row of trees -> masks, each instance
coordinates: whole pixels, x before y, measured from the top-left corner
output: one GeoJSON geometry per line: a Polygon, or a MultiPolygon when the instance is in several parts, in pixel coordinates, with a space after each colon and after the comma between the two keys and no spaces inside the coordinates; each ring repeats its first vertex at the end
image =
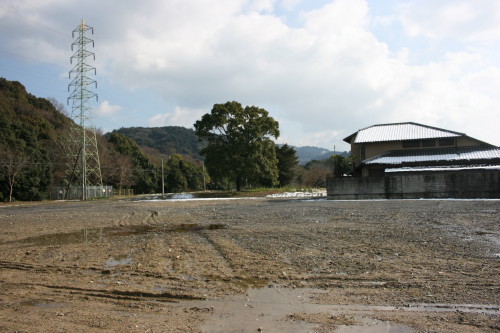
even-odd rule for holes
{"type": "MultiPolygon", "coordinates": [[[[0,78],[0,201],[9,200],[40,200],[50,197],[51,188],[66,185],[68,135],[73,122],[69,117],[64,105],[56,101],[36,97],[28,93],[21,83],[0,78]]],[[[144,153],[135,141],[119,133],[106,134],[98,133],[98,146],[104,183],[119,188],[131,188],[136,193],[148,193],[161,192],[161,165],[159,160],[155,160],[155,152],[148,154],[144,153]]],[[[165,191],[199,190],[203,189],[203,177],[201,162],[189,161],[186,156],[172,155],[164,165],[165,191]]]]}
{"type": "Polygon", "coordinates": [[[107,141],[107,145],[101,144],[101,167],[104,183],[112,185],[119,190],[124,188],[133,189],[135,193],[160,193],[164,191],[169,192],[180,192],[190,190],[195,191],[199,191],[204,189],[203,179],[208,179],[208,175],[203,175],[203,168],[201,162],[188,161],[188,158],[179,154],[165,155],[161,155],[154,151],[150,151],[148,155],[142,150],[134,140],[122,134],[116,132],[112,132],[104,136],[107,141]]]}
{"type": "MultiPolygon", "coordinates": [[[[139,146],[135,140],[117,131],[108,134],[98,133],[98,146],[104,183],[119,189],[133,189],[135,193],[160,193],[163,189],[167,192],[197,191],[205,189],[229,189],[259,186],[285,186],[291,183],[306,186],[322,186],[327,173],[332,173],[334,162],[314,161],[305,166],[299,166],[295,150],[288,145],[278,146],[271,140],[279,136],[278,123],[263,109],[254,106],[244,107],[235,101],[215,105],[210,113],[203,116],[194,126],[204,157],[204,162],[190,155],[171,154],[156,148],[139,146]]],[[[33,96],[18,82],[13,82],[0,78],[0,200],[40,200],[49,197],[50,189],[55,186],[66,186],[67,140],[70,128],[73,124],[62,104],[33,96]]],[[[144,138],[150,140],[162,132],[146,132],[144,138]]],[[[174,129],[183,133],[183,140],[189,140],[190,132],[174,129]]]]}
{"type": "MultiPolygon", "coordinates": [[[[133,189],[135,193],[154,193],[162,192],[162,186],[165,185],[164,190],[168,192],[179,192],[189,190],[198,191],[204,188],[203,179],[209,179],[208,175],[204,175],[202,165],[189,162],[180,155],[176,154],[170,155],[161,169],[161,165],[154,165],[133,140],[121,134],[115,133],[107,137],[101,136],[99,146],[101,161],[101,170],[104,184],[113,186],[117,189],[133,189]],[[162,182],[162,175],[165,182],[162,182]]],[[[0,199],[12,201],[13,198],[20,200],[40,200],[49,197],[50,186],[64,186],[66,177],[65,173],[57,174],[55,166],[65,169],[65,165],[58,165],[51,163],[50,159],[42,163],[33,163],[36,159],[16,147],[0,144],[0,184],[3,185],[0,192],[0,199]],[[47,171],[41,175],[40,170],[47,171]]]]}

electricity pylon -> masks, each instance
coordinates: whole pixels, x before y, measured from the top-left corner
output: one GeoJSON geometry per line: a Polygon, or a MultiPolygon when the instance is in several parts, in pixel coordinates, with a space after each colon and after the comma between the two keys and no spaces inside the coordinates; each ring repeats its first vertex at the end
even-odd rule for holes
{"type": "MultiPolygon", "coordinates": [[[[70,92],[68,99],[68,106],[71,100],[71,117],[75,123],[71,129],[69,141],[68,158],[68,167],[67,174],[69,177],[67,194],[73,186],[81,189],[81,198],[84,200],[88,198],[90,189],[95,193],[95,187],[103,188],[98,151],[96,131],[93,123],[92,108],[92,102],[95,97],[96,102],[98,98],[96,93],[92,91],[93,87],[97,88],[97,82],[89,76],[96,75],[96,68],[91,66],[87,63],[87,59],[91,57],[95,60],[95,54],[87,49],[90,45],[94,46],[94,41],[86,36],[90,30],[93,35],[93,28],[85,24],[83,18],[81,24],[71,32],[74,40],[71,46],[72,52],[76,48],[75,52],[70,59],[71,65],[75,59],[76,65],[69,71],[69,78],[72,80],[68,86],[68,92],[70,92]]],[[[80,190],[76,190],[77,194],[80,190]]]]}

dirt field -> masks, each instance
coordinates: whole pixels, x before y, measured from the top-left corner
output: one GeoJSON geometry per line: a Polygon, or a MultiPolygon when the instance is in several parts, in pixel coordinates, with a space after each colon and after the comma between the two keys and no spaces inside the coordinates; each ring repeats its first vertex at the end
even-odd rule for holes
{"type": "Polygon", "coordinates": [[[60,202],[6,205],[0,205],[0,332],[208,332],[449,332],[499,332],[500,325],[500,201],[407,200],[403,201],[338,201],[258,198],[254,199],[186,201],[128,201],[60,202]]]}

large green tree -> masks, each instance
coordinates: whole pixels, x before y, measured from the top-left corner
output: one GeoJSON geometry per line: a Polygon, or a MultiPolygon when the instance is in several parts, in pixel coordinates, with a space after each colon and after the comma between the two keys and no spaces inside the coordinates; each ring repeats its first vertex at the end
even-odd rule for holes
{"type": "Polygon", "coordinates": [[[271,137],[277,138],[279,134],[279,123],[273,119],[266,110],[255,106],[249,106],[243,107],[240,103],[233,101],[222,104],[215,104],[210,113],[206,114],[194,124],[196,134],[200,140],[207,140],[207,146],[201,150],[201,154],[205,156],[205,164],[212,179],[223,183],[227,178],[235,182],[236,187],[239,192],[244,182],[251,183],[263,182],[275,186],[278,182],[278,171],[275,145],[271,137]]]}
{"type": "Polygon", "coordinates": [[[292,181],[295,175],[298,164],[298,158],[296,152],[294,148],[286,144],[277,148],[276,152],[278,161],[279,179],[279,185],[284,186],[289,185],[292,181]]]}

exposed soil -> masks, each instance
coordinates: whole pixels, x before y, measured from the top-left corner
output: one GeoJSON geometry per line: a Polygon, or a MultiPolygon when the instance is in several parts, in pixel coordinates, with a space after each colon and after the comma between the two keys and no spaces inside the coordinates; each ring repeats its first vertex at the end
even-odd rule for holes
{"type": "Polygon", "coordinates": [[[390,332],[499,332],[500,325],[500,201],[458,200],[333,201],[286,199],[244,199],[231,200],[177,201],[128,201],[110,200],[0,205],[0,332],[208,332],[212,331],[271,332],[287,331],[308,332],[362,332],[367,327],[387,333],[384,327],[395,328],[390,332]],[[273,313],[268,321],[238,320],[230,326],[224,326],[225,316],[237,318],[240,313],[236,304],[255,310],[262,319],[273,313]],[[291,298],[278,299],[272,291],[279,291],[291,298]],[[268,299],[259,303],[261,295],[267,295],[268,299]],[[264,304],[276,304],[265,311],[264,304]]]}

